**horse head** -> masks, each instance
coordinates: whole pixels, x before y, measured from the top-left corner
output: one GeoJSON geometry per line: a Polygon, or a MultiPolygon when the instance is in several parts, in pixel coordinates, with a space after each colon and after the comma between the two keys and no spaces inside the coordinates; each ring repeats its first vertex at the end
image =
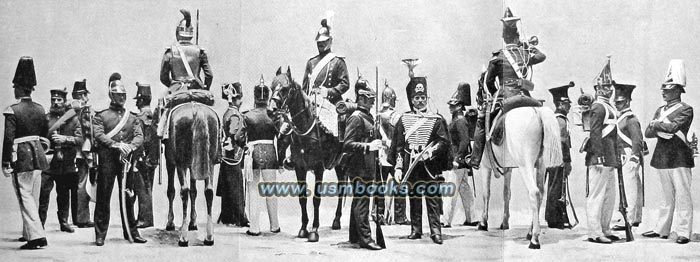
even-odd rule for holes
{"type": "Polygon", "coordinates": [[[310,103],[309,99],[303,91],[301,85],[293,79],[290,68],[288,67],[286,72],[282,73],[282,67],[279,67],[271,84],[271,88],[273,91],[269,107],[270,110],[277,114],[289,115],[295,127],[302,128],[310,123],[313,119],[312,110],[308,110],[310,103]]]}

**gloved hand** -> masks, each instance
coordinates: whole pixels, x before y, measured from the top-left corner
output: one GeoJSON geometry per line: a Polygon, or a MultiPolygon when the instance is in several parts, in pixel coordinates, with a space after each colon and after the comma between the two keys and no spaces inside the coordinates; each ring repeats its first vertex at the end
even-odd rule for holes
{"type": "Polygon", "coordinates": [[[394,175],[395,177],[398,181],[402,181],[403,179],[403,171],[400,169],[395,169],[394,175]]]}
{"type": "Polygon", "coordinates": [[[369,146],[369,150],[370,152],[377,151],[383,147],[383,143],[382,140],[378,139],[376,139],[371,142],[370,142],[368,146],[369,146]]]}
{"type": "Polygon", "coordinates": [[[2,169],[5,176],[6,177],[10,177],[13,172],[13,170],[9,162],[5,162],[3,163],[2,164],[2,169]]]}

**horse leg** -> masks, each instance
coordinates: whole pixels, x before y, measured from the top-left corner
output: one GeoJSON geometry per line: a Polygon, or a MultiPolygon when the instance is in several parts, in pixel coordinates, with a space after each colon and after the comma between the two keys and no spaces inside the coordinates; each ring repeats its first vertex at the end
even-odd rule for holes
{"type": "Polygon", "coordinates": [[[509,207],[511,196],[511,179],[512,169],[508,168],[504,173],[504,185],[503,190],[504,212],[502,220],[502,223],[500,227],[501,230],[505,230],[509,229],[509,218],[510,216],[509,207]]]}
{"type": "Polygon", "coordinates": [[[544,187],[538,185],[539,178],[538,171],[533,167],[523,167],[521,176],[526,187],[528,191],[529,200],[530,204],[530,210],[532,215],[531,220],[531,233],[528,233],[529,238],[530,242],[529,247],[531,249],[539,249],[540,247],[539,237],[540,233],[539,216],[539,210],[541,202],[542,196],[540,189],[544,187]]]}
{"type": "Polygon", "coordinates": [[[167,177],[168,175],[167,182],[167,195],[169,206],[166,228],[164,229],[167,231],[175,231],[174,218],[173,204],[175,196],[175,172],[176,174],[175,166],[169,163],[166,165],[167,177]]]}
{"type": "Polygon", "coordinates": [[[297,237],[302,238],[307,238],[309,234],[308,230],[306,229],[308,222],[308,217],[306,205],[307,205],[307,199],[310,191],[307,189],[306,178],[306,170],[303,170],[299,167],[295,167],[295,170],[297,181],[298,186],[300,190],[300,194],[298,196],[300,206],[301,210],[301,227],[298,233],[297,237]]]}
{"type": "Polygon", "coordinates": [[[188,228],[189,231],[197,231],[198,229],[196,222],[197,217],[196,208],[196,201],[197,193],[196,180],[194,179],[190,179],[190,184],[191,186],[189,190],[189,194],[191,203],[190,219],[191,218],[188,228]]]}
{"type": "Polygon", "coordinates": [[[343,202],[347,195],[346,188],[347,182],[347,178],[344,171],[340,167],[336,167],[335,169],[338,181],[338,185],[341,189],[338,199],[338,201],[335,213],[335,217],[332,223],[331,230],[341,230],[341,225],[340,220],[342,213],[343,202]]]}
{"type": "Polygon", "coordinates": [[[206,228],[207,234],[204,240],[204,245],[208,246],[212,246],[214,244],[213,235],[213,225],[212,214],[213,194],[214,196],[213,187],[213,176],[209,176],[205,181],[205,193],[204,191],[206,201],[207,209],[207,223],[206,228]]]}
{"type": "Polygon", "coordinates": [[[484,194],[482,196],[484,207],[482,213],[482,217],[481,221],[476,229],[483,231],[488,231],[488,216],[489,208],[490,194],[491,192],[490,187],[492,178],[491,169],[482,168],[483,176],[485,180],[482,185],[484,194]]]}
{"type": "Polygon", "coordinates": [[[183,168],[177,168],[178,176],[179,180],[181,184],[181,189],[180,193],[182,201],[183,211],[182,219],[182,224],[180,228],[180,236],[178,240],[178,245],[182,247],[188,246],[188,236],[187,238],[188,231],[186,227],[189,218],[188,213],[188,203],[190,184],[190,178],[189,169],[183,168]]]}
{"type": "Polygon", "coordinates": [[[319,211],[321,201],[320,194],[319,190],[323,181],[323,177],[324,169],[322,165],[318,165],[314,170],[314,178],[315,176],[314,185],[313,207],[314,209],[314,217],[311,230],[309,234],[308,241],[311,242],[318,242],[319,238],[318,232],[319,224],[319,217],[320,209],[319,211]]]}

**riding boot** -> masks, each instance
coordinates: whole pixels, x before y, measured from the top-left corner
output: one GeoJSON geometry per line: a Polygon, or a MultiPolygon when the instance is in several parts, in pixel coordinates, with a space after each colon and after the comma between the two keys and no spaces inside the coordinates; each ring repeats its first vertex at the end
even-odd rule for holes
{"type": "Polygon", "coordinates": [[[479,168],[486,140],[485,127],[485,118],[481,116],[477,119],[474,135],[474,144],[473,148],[468,164],[475,169],[479,168]]]}
{"type": "Polygon", "coordinates": [[[169,117],[170,110],[169,108],[165,108],[162,114],[159,118],[159,119],[157,127],[157,136],[162,139],[166,139],[168,138],[166,134],[165,133],[166,124],[167,120],[169,117]]]}

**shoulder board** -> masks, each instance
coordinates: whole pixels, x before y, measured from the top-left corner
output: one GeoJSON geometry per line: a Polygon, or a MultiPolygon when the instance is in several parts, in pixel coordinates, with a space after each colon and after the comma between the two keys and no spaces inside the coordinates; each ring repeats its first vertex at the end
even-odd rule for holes
{"type": "Polygon", "coordinates": [[[201,47],[199,47],[200,51],[200,53],[204,53],[205,51],[205,49],[201,47]]]}
{"type": "Polygon", "coordinates": [[[336,54],[336,58],[342,59],[347,58],[345,57],[347,56],[343,55],[336,54]]]}
{"type": "Polygon", "coordinates": [[[129,111],[130,112],[132,116],[138,116],[138,113],[137,112],[129,111]]]}
{"type": "Polygon", "coordinates": [[[494,56],[494,57],[499,55],[500,54],[502,50],[500,49],[498,50],[492,51],[492,56],[494,56]]]}
{"type": "Polygon", "coordinates": [[[12,106],[9,106],[3,111],[3,115],[13,115],[14,113],[14,109],[13,111],[12,106]]]}
{"type": "Polygon", "coordinates": [[[684,107],[691,107],[692,109],[692,106],[691,106],[685,102],[681,101],[681,103],[682,103],[684,107]]]}
{"type": "Polygon", "coordinates": [[[105,108],[103,109],[98,109],[94,111],[97,113],[101,113],[108,110],[110,108],[105,108]]]}
{"type": "Polygon", "coordinates": [[[246,114],[252,111],[250,110],[246,110],[239,113],[244,114],[246,114]]]}
{"type": "Polygon", "coordinates": [[[173,46],[166,46],[165,49],[166,52],[171,51],[172,47],[173,46]]]}

